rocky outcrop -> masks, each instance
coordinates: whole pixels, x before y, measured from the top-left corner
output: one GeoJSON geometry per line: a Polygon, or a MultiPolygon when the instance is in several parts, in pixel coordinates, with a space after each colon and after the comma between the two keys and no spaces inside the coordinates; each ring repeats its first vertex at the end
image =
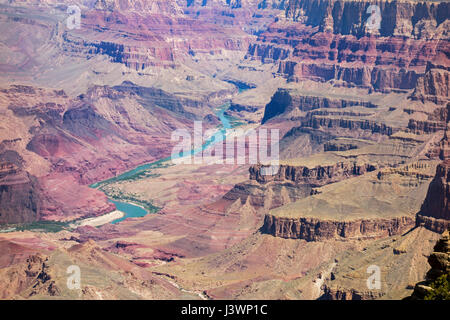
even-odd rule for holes
{"type": "Polygon", "coordinates": [[[284,0],[229,0],[225,1],[217,0],[182,0],[179,2],[185,2],[188,7],[207,7],[220,5],[225,7],[229,7],[233,9],[242,8],[247,9],[253,7],[257,7],[262,9],[271,8],[276,8],[283,9],[288,1],[284,0]]]}
{"type": "Polygon", "coordinates": [[[441,276],[445,274],[450,274],[450,231],[449,229],[443,234],[441,239],[437,242],[433,250],[433,253],[429,256],[428,261],[431,267],[427,275],[428,280],[434,280],[441,276]]]}
{"type": "Polygon", "coordinates": [[[23,160],[17,152],[9,150],[0,154],[0,224],[8,224],[27,223],[37,221],[41,218],[41,187],[35,177],[23,170],[23,160]]]}
{"type": "Polygon", "coordinates": [[[430,101],[439,104],[444,104],[449,101],[450,83],[450,73],[449,60],[445,57],[443,57],[439,64],[428,62],[425,75],[419,79],[411,98],[414,100],[419,100],[423,102],[430,101]]]}
{"type": "MultiPolygon", "coordinates": [[[[435,165],[425,162],[418,162],[399,167],[378,170],[377,174],[366,174],[360,177],[359,175],[375,170],[375,166],[350,164],[346,166],[339,163],[334,167],[330,168],[332,174],[312,174],[317,180],[317,186],[312,191],[310,195],[296,202],[279,208],[266,213],[261,232],[286,239],[301,239],[309,241],[319,241],[335,239],[345,240],[371,238],[384,238],[403,233],[415,226],[415,213],[419,210],[426,193],[428,185],[432,178],[435,165]]],[[[306,182],[313,186],[314,181],[297,173],[300,179],[292,179],[306,182]]],[[[321,168],[316,168],[318,173],[323,172],[321,168]]]]}
{"type": "Polygon", "coordinates": [[[446,230],[450,225],[450,212],[448,199],[450,199],[450,160],[445,160],[443,163],[439,164],[436,171],[436,175],[430,185],[428,193],[420,211],[417,215],[417,225],[426,227],[426,228],[440,233],[446,230]]]}
{"type": "Polygon", "coordinates": [[[344,151],[356,149],[358,148],[358,145],[350,143],[339,143],[335,141],[331,141],[324,144],[324,150],[325,152],[332,151],[344,151]]]}
{"type": "Polygon", "coordinates": [[[270,103],[266,106],[264,116],[262,122],[262,124],[266,123],[269,120],[275,117],[284,113],[290,109],[295,108],[293,105],[293,100],[291,94],[286,90],[278,89],[278,90],[271,99],[270,103]]]}
{"type": "Polygon", "coordinates": [[[443,162],[437,166],[435,177],[431,183],[426,197],[420,211],[417,215],[417,225],[422,226],[433,231],[441,233],[445,231],[450,225],[450,211],[448,201],[450,197],[450,162],[448,128],[450,103],[446,107],[439,110],[438,118],[443,127],[445,123],[445,127],[440,129],[445,129],[444,137],[440,142],[438,146],[439,156],[443,162]]]}
{"type": "MultiPolygon", "coordinates": [[[[61,292],[60,288],[57,285],[52,271],[49,265],[49,256],[39,253],[35,253],[30,255],[22,261],[17,261],[5,267],[9,267],[9,271],[4,272],[5,270],[3,265],[1,270],[3,277],[0,282],[2,287],[2,291],[0,294],[0,298],[5,299],[12,299],[20,297],[27,298],[44,295],[45,296],[52,297],[59,296],[61,292]]],[[[4,253],[13,255],[12,252],[7,251],[4,253]]],[[[22,247],[21,249],[27,251],[26,247],[22,247]]]]}
{"type": "Polygon", "coordinates": [[[51,273],[50,268],[48,264],[48,257],[43,257],[40,255],[30,256],[27,260],[28,266],[25,272],[27,277],[32,280],[31,287],[29,294],[29,298],[35,295],[41,295],[56,296],[60,295],[60,290],[56,284],[51,273]]]}
{"type": "Polygon", "coordinates": [[[324,284],[323,289],[323,295],[317,300],[373,300],[382,297],[384,294],[380,292],[372,291],[366,290],[368,291],[360,291],[353,289],[335,288],[331,288],[324,284]]]}
{"type": "Polygon", "coordinates": [[[309,168],[305,166],[283,165],[279,166],[277,171],[269,172],[272,168],[261,165],[254,165],[249,168],[249,181],[237,184],[228,192],[223,197],[224,200],[234,203],[239,200],[240,205],[249,206],[261,211],[262,215],[269,210],[280,207],[307,197],[316,192],[314,188],[337,182],[364,174],[376,170],[376,166],[369,164],[361,164],[354,162],[344,162],[326,166],[317,166],[313,168],[309,168]]]}
{"type": "Polygon", "coordinates": [[[361,130],[368,131],[372,133],[377,133],[383,135],[391,135],[398,130],[386,125],[386,124],[370,120],[347,119],[337,118],[330,118],[328,117],[311,115],[309,118],[302,122],[302,126],[306,127],[310,127],[316,129],[323,127],[324,128],[339,128],[348,129],[352,131],[361,130]]]}
{"type": "MultiPolygon", "coordinates": [[[[84,56],[105,55],[109,57],[111,62],[123,64],[129,68],[139,71],[152,66],[171,68],[175,68],[173,48],[163,43],[154,42],[152,47],[148,47],[132,46],[124,43],[109,41],[92,42],[73,37],[69,34],[64,34],[62,46],[63,50],[75,56],[84,56]]],[[[111,30],[112,34],[115,31],[111,30]]]]}
{"type": "Polygon", "coordinates": [[[182,15],[183,13],[182,9],[176,1],[170,0],[151,0],[153,1],[145,0],[130,0],[126,1],[120,0],[96,0],[94,4],[94,8],[98,10],[103,10],[112,11],[116,10],[125,11],[134,11],[142,13],[153,14],[159,14],[182,15]]]}
{"type": "Polygon", "coordinates": [[[303,111],[309,111],[317,109],[329,108],[333,108],[337,109],[358,106],[369,108],[377,108],[377,105],[371,102],[363,100],[354,100],[347,98],[337,98],[322,96],[302,95],[296,94],[291,90],[283,88],[279,88],[272,98],[270,102],[266,107],[264,117],[262,122],[263,124],[271,119],[281,115],[286,114],[296,109],[303,111]]]}
{"type": "Polygon", "coordinates": [[[234,203],[240,204],[244,206],[258,209],[269,210],[291,203],[308,196],[313,192],[313,187],[307,184],[297,185],[289,181],[261,184],[254,181],[250,181],[237,184],[228,192],[223,197],[224,200],[234,203]]]}
{"type": "Polygon", "coordinates": [[[439,121],[432,121],[426,120],[422,121],[411,119],[409,122],[408,126],[408,130],[413,133],[416,134],[427,134],[434,133],[436,132],[445,130],[447,126],[445,122],[439,121]]]}
{"type": "Polygon", "coordinates": [[[281,165],[276,173],[272,175],[267,175],[264,171],[267,167],[260,165],[251,166],[249,169],[251,179],[263,184],[274,181],[278,182],[291,181],[297,184],[307,184],[313,187],[317,187],[336,182],[356,176],[362,175],[368,172],[372,172],[378,168],[374,165],[370,164],[359,164],[355,162],[341,162],[333,165],[323,166],[317,166],[313,168],[309,168],[304,166],[299,166],[281,165]]]}
{"type": "Polygon", "coordinates": [[[433,253],[428,257],[428,262],[431,268],[426,275],[425,281],[417,283],[414,289],[413,294],[409,297],[405,299],[409,300],[424,300],[428,295],[432,294],[436,289],[432,287],[434,281],[440,277],[445,275],[450,276],[450,256],[449,233],[450,229],[444,232],[442,237],[436,244],[433,250],[433,253]]]}
{"type": "Polygon", "coordinates": [[[388,219],[362,219],[351,221],[341,221],[325,220],[318,218],[295,218],[277,217],[267,213],[261,232],[273,235],[274,236],[289,239],[303,239],[309,241],[319,241],[335,239],[381,238],[399,234],[414,226],[414,218],[410,217],[404,217],[388,219]]]}
{"type": "Polygon", "coordinates": [[[114,86],[110,91],[106,86],[106,92],[111,92],[118,91],[120,94],[135,95],[139,97],[141,102],[146,102],[148,103],[143,105],[147,107],[155,106],[155,105],[173,112],[185,118],[194,120],[199,117],[185,110],[185,107],[200,109],[205,106],[205,101],[178,97],[175,95],[156,88],[149,88],[138,86],[128,81],[124,81],[120,86],[114,86]]]}

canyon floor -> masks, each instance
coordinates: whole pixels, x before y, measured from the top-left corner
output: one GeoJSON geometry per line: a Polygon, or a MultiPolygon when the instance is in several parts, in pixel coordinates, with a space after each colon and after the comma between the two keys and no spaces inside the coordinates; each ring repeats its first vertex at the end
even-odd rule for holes
{"type": "MultiPolygon", "coordinates": [[[[401,299],[411,295],[416,283],[428,278],[428,259],[441,235],[450,226],[449,193],[450,166],[448,141],[450,70],[450,4],[445,1],[380,1],[381,27],[376,33],[366,28],[368,1],[314,0],[268,1],[184,1],[180,0],[98,1],[72,1],[82,11],[80,28],[67,27],[68,3],[49,1],[12,1],[0,3],[0,235],[0,299],[239,299],[348,300],[401,299]],[[242,133],[258,132],[258,139],[245,141],[246,153],[262,148],[266,143],[279,150],[279,162],[272,174],[265,174],[269,166],[261,160],[226,163],[173,163],[170,157],[178,141],[172,136],[181,130],[193,136],[198,122],[204,131],[236,129],[242,133]],[[68,286],[69,269],[75,266],[81,271],[79,287],[68,286]],[[135,216],[119,209],[118,202],[144,213],[135,216]],[[373,269],[380,271],[378,287],[369,284],[373,269]],[[279,142],[269,134],[278,129],[279,142]],[[269,136],[261,136],[261,130],[268,130],[269,136]]],[[[229,151],[224,140],[205,148],[200,144],[205,155],[213,148],[229,151]]]]}

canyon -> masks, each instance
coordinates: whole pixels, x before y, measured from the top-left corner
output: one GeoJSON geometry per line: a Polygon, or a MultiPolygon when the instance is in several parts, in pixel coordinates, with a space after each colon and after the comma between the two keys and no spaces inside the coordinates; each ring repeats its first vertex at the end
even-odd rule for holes
{"type": "Polygon", "coordinates": [[[0,2],[0,261],[0,298],[7,299],[264,299],[348,300],[403,299],[421,289],[414,285],[426,278],[430,263],[437,267],[435,243],[450,226],[448,202],[450,171],[449,149],[450,3],[445,1],[377,1],[381,16],[380,29],[370,29],[369,1],[320,0],[238,0],[234,1],[156,0],[123,1],[111,0],[71,1],[45,0],[0,2]],[[268,164],[175,164],[169,159],[176,142],[171,135],[176,129],[194,133],[194,121],[202,121],[204,130],[227,128],[227,124],[242,130],[278,129],[279,165],[272,174],[267,174],[268,164]],[[93,226],[85,222],[117,212],[112,200],[140,207],[147,215],[93,226]],[[66,269],[72,264],[82,268],[82,288],[73,291],[66,286],[66,269]],[[367,268],[374,265],[382,270],[381,289],[367,287],[367,268]],[[81,12],[79,29],[67,27],[68,5],[77,5],[81,12]]]}

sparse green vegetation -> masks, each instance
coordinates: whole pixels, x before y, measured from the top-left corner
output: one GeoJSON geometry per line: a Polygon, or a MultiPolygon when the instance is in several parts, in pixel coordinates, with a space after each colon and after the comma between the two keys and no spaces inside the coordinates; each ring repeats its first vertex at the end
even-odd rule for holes
{"type": "Polygon", "coordinates": [[[434,289],[433,290],[429,292],[427,296],[426,295],[425,300],[450,300],[450,274],[444,274],[436,279],[434,282],[432,282],[430,286],[434,289]]]}
{"type": "Polygon", "coordinates": [[[155,177],[160,176],[157,174],[151,173],[151,169],[166,168],[174,165],[164,159],[154,163],[146,165],[143,168],[139,167],[135,169],[115,177],[90,185],[91,188],[99,189],[103,191],[102,188],[116,182],[125,181],[134,181],[146,178],[155,177]]]}
{"type": "Polygon", "coordinates": [[[149,170],[144,170],[146,171],[137,172],[134,174],[130,176],[120,179],[116,180],[119,181],[135,181],[146,178],[155,178],[160,176],[160,174],[154,174],[149,170]]]}
{"type": "Polygon", "coordinates": [[[39,221],[37,222],[36,222],[25,224],[14,225],[13,227],[15,227],[17,231],[30,231],[39,232],[56,233],[65,230],[69,228],[69,224],[68,222],[46,221],[39,221]]]}

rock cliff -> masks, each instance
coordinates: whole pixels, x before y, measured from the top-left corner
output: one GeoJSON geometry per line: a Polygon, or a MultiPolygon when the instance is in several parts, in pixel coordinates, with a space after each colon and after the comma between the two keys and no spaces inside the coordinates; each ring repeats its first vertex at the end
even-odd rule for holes
{"type": "Polygon", "coordinates": [[[448,67],[450,63],[446,57],[443,57],[439,64],[428,62],[427,65],[425,75],[419,79],[412,95],[412,100],[431,101],[437,104],[445,104],[449,102],[450,82],[450,67],[448,67]]]}
{"type": "Polygon", "coordinates": [[[249,170],[250,174],[250,179],[264,184],[273,181],[281,182],[286,181],[291,181],[297,184],[307,184],[313,187],[321,186],[364,174],[376,170],[376,166],[369,164],[359,164],[355,162],[341,162],[333,165],[325,166],[317,166],[313,168],[302,166],[281,165],[275,175],[267,175],[263,174],[264,166],[261,165],[251,166],[249,170]]]}
{"type": "MultiPolygon", "coordinates": [[[[432,296],[436,292],[437,288],[433,286],[433,282],[442,276],[447,276],[447,287],[440,288],[444,290],[448,289],[448,285],[450,273],[450,257],[449,234],[449,228],[437,242],[431,254],[428,259],[428,262],[431,267],[426,276],[426,280],[416,284],[413,294],[405,300],[423,300],[432,296]]],[[[448,300],[448,292],[440,292],[447,295],[448,300]]],[[[443,297],[435,297],[438,299],[446,299],[443,297]]]]}
{"type": "Polygon", "coordinates": [[[36,178],[25,171],[23,167],[23,160],[17,152],[11,150],[7,150],[0,154],[0,224],[11,223],[27,223],[40,220],[41,216],[42,197],[41,192],[41,187],[36,178]]]}
{"type": "MultiPolygon", "coordinates": [[[[320,1],[316,0],[298,1],[289,1],[286,7],[286,16],[270,26],[267,31],[259,36],[257,41],[249,46],[248,57],[268,63],[276,63],[279,67],[278,73],[293,81],[301,81],[307,79],[318,81],[332,81],[341,86],[360,87],[383,92],[414,89],[419,78],[423,76],[428,62],[434,61],[440,52],[448,52],[448,19],[450,7],[449,2],[429,2],[421,3],[409,1],[400,1],[396,2],[382,1],[378,3],[381,15],[380,30],[370,31],[365,25],[371,15],[366,12],[371,3],[364,1],[353,2],[337,0],[320,1]]],[[[442,77],[435,75],[434,80],[443,81],[442,77]]]]}
{"type": "Polygon", "coordinates": [[[450,160],[445,160],[443,163],[439,164],[436,171],[436,175],[430,185],[427,196],[420,211],[417,216],[417,225],[423,226],[431,230],[441,233],[447,229],[450,225],[450,210],[448,201],[450,197],[450,160]]]}
{"type": "Polygon", "coordinates": [[[414,217],[405,217],[390,219],[361,219],[353,221],[330,221],[318,218],[282,218],[266,215],[261,231],[272,235],[278,237],[289,239],[303,239],[307,241],[321,241],[340,238],[349,239],[374,238],[382,238],[403,233],[409,229],[414,225],[414,217]]]}
{"type": "Polygon", "coordinates": [[[368,108],[377,108],[377,105],[369,101],[366,101],[362,99],[358,100],[349,98],[340,98],[323,96],[301,95],[296,94],[295,91],[283,88],[279,88],[272,98],[270,102],[266,107],[264,117],[262,121],[263,124],[269,120],[279,115],[290,112],[297,109],[301,111],[308,111],[325,108],[338,109],[356,106],[362,106],[368,108]]]}
{"type": "MultiPolygon", "coordinates": [[[[450,166],[448,130],[449,116],[448,111],[450,107],[450,104],[447,105],[440,114],[440,118],[446,122],[444,138],[440,142],[438,147],[440,159],[444,161],[438,165],[434,179],[431,183],[425,200],[420,211],[417,215],[417,226],[423,226],[433,231],[441,233],[445,231],[450,225],[450,211],[448,201],[450,197],[450,187],[449,183],[450,179],[450,166]]],[[[448,92],[446,97],[448,98],[448,92]]]]}

